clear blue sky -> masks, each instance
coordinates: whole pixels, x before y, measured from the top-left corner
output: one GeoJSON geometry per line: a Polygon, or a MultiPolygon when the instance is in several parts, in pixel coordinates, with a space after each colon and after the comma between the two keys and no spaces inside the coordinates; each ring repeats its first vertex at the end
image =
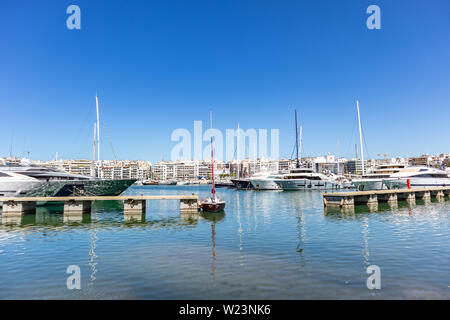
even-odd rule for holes
{"type": "Polygon", "coordinates": [[[92,158],[92,125],[95,120],[95,93],[99,93],[102,115],[103,159],[113,159],[111,143],[118,158],[157,161],[162,157],[168,159],[175,143],[170,141],[171,132],[178,127],[193,130],[193,120],[209,121],[209,110],[213,108],[215,128],[234,128],[239,121],[243,128],[280,128],[280,155],[290,157],[294,142],[293,109],[297,108],[302,128],[305,155],[320,155],[339,152],[340,156],[352,157],[357,140],[355,99],[360,99],[363,125],[369,157],[383,152],[393,156],[443,152],[450,153],[450,1],[370,0],[318,1],[212,1],[90,1],[74,0],[43,1],[1,0],[0,5],[0,91],[1,125],[0,155],[9,156],[12,141],[13,155],[20,156],[30,150],[32,159],[50,160],[56,153],[65,158],[92,158]],[[367,30],[365,10],[372,3],[381,7],[381,30],[367,30]],[[81,30],[68,30],[66,8],[73,3],[81,7],[81,30]]]}

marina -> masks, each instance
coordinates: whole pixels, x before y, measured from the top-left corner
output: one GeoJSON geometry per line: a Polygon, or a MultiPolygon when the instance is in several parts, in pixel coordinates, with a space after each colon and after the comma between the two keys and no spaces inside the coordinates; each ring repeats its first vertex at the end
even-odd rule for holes
{"type": "MultiPolygon", "coordinates": [[[[55,1],[5,1],[2,7],[0,102],[3,112],[0,145],[0,300],[153,300],[141,305],[151,313],[179,319],[239,316],[281,319],[280,311],[306,315],[299,300],[450,300],[450,220],[449,67],[450,46],[443,39],[448,38],[450,3],[440,0],[435,3],[385,1],[377,4],[329,1],[202,1],[198,2],[138,1],[117,2],[88,1],[72,4],[55,1]],[[290,310],[277,300],[290,300],[290,310]]],[[[317,314],[322,304],[311,304],[317,314]]]]}
{"type": "MultiPolygon", "coordinates": [[[[55,299],[274,299],[390,299],[442,299],[449,298],[446,263],[450,258],[448,235],[450,201],[436,202],[433,198],[429,205],[412,206],[399,200],[398,207],[379,205],[379,214],[371,214],[369,208],[360,205],[350,212],[331,211],[325,216],[323,211],[322,192],[315,190],[305,192],[259,191],[241,191],[223,188],[220,192],[227,205],[225,213],[199,213],[189,216],[180,215],[179,200],[161,201],[147,200],[146,212],[140,220],[125,221],[123,201],[92,201],[90,214],[84,214],[81,221],[64,220],[63,205],[38,206],[33,214],[24,214],[13,223],[1,222],[0,227],[0,261],[2,268],[0,299],[55,299]],[[383,274],[383,290],[371,291],[366,288],[366,268],[373,264],[381,266],[383,274]],[[66,290],[66,267],[73,264],[81,266],[81,290],[66,290]],[[410,268],[418,264],[421,268],[410,268]]],[[[179,196],[194,193],[201,199],[210,196],[210,186],[133,186],[125,192],[124,197],[155,196],[179,196]]]]}

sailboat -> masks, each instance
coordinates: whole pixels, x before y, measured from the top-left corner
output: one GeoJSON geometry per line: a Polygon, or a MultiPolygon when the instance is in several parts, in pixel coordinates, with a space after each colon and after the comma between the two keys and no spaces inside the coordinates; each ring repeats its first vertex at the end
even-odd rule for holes
{"type": "Polygon", "coordinates": [[[313,168],[302,167],[299,158],[298,132],[297,119],[297,113],[294,109],[295,115],[296,145],[295,147],[296,151],[296,163],[295,168],[290,170],[289,173],[279,175],[272,181],[275,183],[283,190],[307,190],[338,189],[342,187],[341,183],[332,177],[327,176],[321,173],[314,172],[313,168]]]}
{"type": "Polygon", "coordinates": [[[253,189],[253,186],[248,178],[241,178],[240,169],[240,153],[239,155],[240,149],[239,141],[240,127],[238,122],[237,133],[237,175],[235,179],[231,179],[231,181],[235,188],[239,190],[242,189],[244,190],[253,189]]]}
{"type": "MultiPolygon", "coordinates": [[[[213,140],[211,136],[211,150],[212,172],[212,182],[211,197],[204,200],[200,202],[200,206],[203,211],[208,212],[219,212],[224,210],[225,206],[225,201],[218,198],[215,193],[215,183],[214,170],[213,149],[213,140]]],[[[210,113],[210,117],[211,127],[212,129],[212,116],[210,113]]]]}

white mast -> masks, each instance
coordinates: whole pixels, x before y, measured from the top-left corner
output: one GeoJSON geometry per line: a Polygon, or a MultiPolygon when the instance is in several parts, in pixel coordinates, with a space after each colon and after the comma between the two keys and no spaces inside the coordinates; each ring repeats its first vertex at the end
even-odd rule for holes
{"type": "Polygon", "coordinates": [[[94,126],[93,139],[93,161],[95,162],[96,146],[96,122],[94,122],[94,126]]]}
{"type": "Polygon", "coordinates": [[[357,108],[358,118],[359,132],[360,140],[361,158],[362,172],[363,176],[365,172],[364,157],[363,147],[362,138],[362,133],[360,116],[359,103],[358,99],[357,102],[357,108]]]}
{"type": "Polygon", "coordinates": [[[300,151],[299,149],[300,156],[299,154],[300,158],[300,163],[302,159],[302,126],[300,126],[300,151]]]}
{"type": "Polygon", "coordinates": [[[98,161],[100,161],[100,129],[99,122],[99,110],[98,97],[96,94],[96,104],[97,122],[97,153],[98,161]]]}
{"type": "Polygon", "coordinates": [[[237,177],[239,180],[240,176],[240,153],[239,136],[239,124],[238,122],[237,131],[237,177]]]}

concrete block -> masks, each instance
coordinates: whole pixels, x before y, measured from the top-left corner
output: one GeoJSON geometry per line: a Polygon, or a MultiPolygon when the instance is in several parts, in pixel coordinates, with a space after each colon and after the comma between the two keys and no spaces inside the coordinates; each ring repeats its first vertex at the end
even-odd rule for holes
{"type": "Polygon", "coordinates": [[[91,209],[91,201],[84,201],[70,200],[64,202],[64,216],[74,215],[78,216],[83,214],[84,213],[90,213],[91,209]]]}
{"type": "Polygon", "coordinates": [[[197,213],[198,213],[198,203],[197,199],[180,199],[180,214],[197,213]]]}
{"type": "Polygon", "coordinates": [[[2,214],[3,217],[20,217],[25,213],[34,213],[36,209],[36,202],[31,202],[11,201],[7,201],[3,203],[2,214]]]}
{"type": "Polygon", "coordinates": [[[146,200],[137,200],[129,199],[124,201],[124,214],[132,214],[145,213],[146,209],[146,200]]]}

